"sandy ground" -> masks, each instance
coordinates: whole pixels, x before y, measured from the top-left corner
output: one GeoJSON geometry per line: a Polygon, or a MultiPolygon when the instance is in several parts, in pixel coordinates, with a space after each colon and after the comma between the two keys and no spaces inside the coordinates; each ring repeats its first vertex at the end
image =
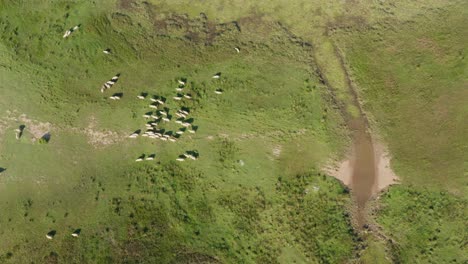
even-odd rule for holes
{"type": "MultiPolygon", "coordinates": [[[[391,168],[390,163],[391,158],[383,144],[374,140],[373,144],[374,150],[374,155],[375,171],[376,179],[374,185],[372,189],[372,194],[374,195],[391,185],[399,183],[399,179],[396,175],[391,168]]],[[[347,186],[352,189],[352,182],[353,166],[355,158],[353,149],[350,153],[346,159],[338,163],[332,164],[326,167],[325,170],[328,174],[336,178],[342,182],[347,186]]]]}

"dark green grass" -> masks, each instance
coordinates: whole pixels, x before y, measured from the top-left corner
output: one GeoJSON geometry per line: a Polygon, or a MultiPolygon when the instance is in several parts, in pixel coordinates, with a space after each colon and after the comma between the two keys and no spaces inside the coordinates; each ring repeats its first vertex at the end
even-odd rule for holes
{"type": "Polygon", "coordinates": [[[396,242],[394,254],[396,259],[402,263],[463,263],[468,259],[467,250],[467,236],[466,223],[468,219],[467,204],[467,199],[454,196],[446,192],[435,192],[422,188],[401,186],[403,187],[394,187],[387,193],[383,197],[383,206],[380,211],[377,220],[385,229],[388,235],[395,239],[396,242]]]}

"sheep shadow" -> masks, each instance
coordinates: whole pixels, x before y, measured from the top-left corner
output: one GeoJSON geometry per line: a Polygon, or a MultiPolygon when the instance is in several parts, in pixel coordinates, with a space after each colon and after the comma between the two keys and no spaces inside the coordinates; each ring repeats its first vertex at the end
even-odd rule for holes
{"type": "Polygon", "coordinates": [[[39,139],[45,141],[47,143],[50,141],[51,137],[51,136],[50,132],[48,132],[46,133],[39,139]]]}
{"type": "Polygon", "coordinates": [[[48,235],[46,236],[52,237],[53,238],[56,234],[57,233],[56,230],[52,230],[46,234],[48,235]]]}
{"type": "Polygon", "coordinates": [[[197,158],[199,157],[199,154],[197,150],[188,150],[190,151],[186,151],[186,153],[191,155],[197,158]]]}

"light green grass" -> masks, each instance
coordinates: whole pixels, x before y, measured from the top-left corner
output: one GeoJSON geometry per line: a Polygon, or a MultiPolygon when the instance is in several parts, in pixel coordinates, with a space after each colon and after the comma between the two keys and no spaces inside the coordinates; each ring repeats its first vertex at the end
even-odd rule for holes
{"type": "MultiPolygon", "coordinates": [[[[250,32],[240,33],[231,25],[209,45],[183,40],[178,29],[170,29],[165,36],[158,36],[141,11],[124,10],[120,15],[112,14],[116,7],[109,2],[94,4],[83,1],[74,3],[50,2],[28,9],[26,3],[10,3],[0,10],[3,31],[0,35],[3,50],[7,53],[7,67],[2,68],[2,110],[15,110],[13,117],[23,114],[36,121],[51,123],[51,142],[39,145],[28,131],[20,142],[14,138],[13,129],[20,123],[8,119],[1,140],[1,166],[6,168],[1,181],[1,207],[6,213],[0,216],[1,248],[2,263],[41,262],[94,263],[137,262],[143,260],[149,263],[186,263],[196,261],[215,263],[287,263],[294,258],[305,258],[306,262],[340,262],[352,257],[354,243],[348,216],[343,213],[350,201],[342,186],[335,181],[319,175],[317,168],[343,147],[341,120],[336,110],[328,106],[329,95],[319,83],[314,71],[315,65],[310,49],[293,43],[281,27],[265,22],[264,29],[274,32],[275,37],[259,36],[249,43],[250,32]],[[178,143],[155,141],[146,138],[130,139],[125,137],[145,124],[142,114],[148,111],[149,100],[140,101],[135,97],[141,92],[165,96],[171,113],[183,105],[189,107],[198,131],[193,135],[184,134],[178,143]],[[173,101],[177,78],[188,78],[194,99],[190,102],[177,103],[173,101]],[[113,131],[115,144],[90,143],[91,138],[83,129],[99,132],[113,131]],[[186,150],[199,150],[200,160],[177,163],[175,158],[186,150]],[[118,83],[103,95],[99,90],[101,85],[118,72],[122,74],[118,83]],[[156,153],[156,161],[137,163],[133,162],[142,153],[156,153]],[[314,217],[315,229],[297,229],[301,221],[314,217]],[[62,39],[63,32],[77,23],[83,26],[66,40],[62,39]],[[317,193],[305,195],[305,189],[312,184],[321,187],[317,193]],[[286,259],[281,248],[288,243],[295,249],[286,259]],[[124,92],[121,101],[112,101],[107,98],[115,92],[124,92]],[[52,241],[45,239],[45,233],[57,229],[57,235],[52,241]],[[82,235],[76,240],[70,234],[76,228],[82,228],[82,235]],[[219,71],[223,73],[221,80],[213,80],[210,76],[219,71]],[[101,51],[110,47],[114,54],[107,56],[101,51]],[[219,86],[225,91],[221,96],[213,92],[219,86]],[[292,217],[287,211],[295,211],[301,218],[292,217]],[[234,51],[235,46],[241,47],[241,54],[234,51]],[[299,182],[295,175],[304,175],[299,182]]],[[[202,21],[193,20],[193,31],[203,32],[202,21]]],[[[172,124],[166,128],[172,130],[177,127],[172,124]]]]}
{"type": "MultiPolygon", "coordinates": [[[[5,130],[0,139],[0,167],[8,169],[1,174],[0,187],[1,206],[0,227],[1,262],[133,263],[141,259],[156,263],[292,263],[343,263],[354,257],[356,242],[346,212],[350,197],[338,183],[316,172],[328,158],[341,155],[347,140],[342,119],[325,85],[321,84],[316,73],[319,68],[344,109],[356,117],[358,111],[346,86],[346,73],[334,46],[339,48],[358,86],[366,110],[388,143],[394,158],[392,164],[404,182],[432,187],[415,194],[412,187],[393,189],[383,199],[384,207],[377,217],[384,230],[405,249],[393,253],[401,262],[410,263],[416,258],[428,261],[432,247],[434,259],[444,263],[451,253],[458,260],[467,260],[459,246],[465,244],[459,230],[444,227],[444,237],[454,236],[452,244],[427,246],[426,239],[435,232],[431,220],[460,224],[466,215],[458,212],[451,220],[449,211],[436,216],[417,215],[421,220],[418,226],[407,226],[411,219],[401,217],[409,207],[423,210],[430,200],[440,200],[450,208],[464,202],[445,194],[437,197],[438,185],[457,194],[465,192],[464,138],[466,65],[461,58],[465,53],[463,27],[466,22],[462,1],[341,1],[271,1],[267,3],[248,1],[152,1],[153,6],[137,1],[125,9],[120,1],[53,1],[41,2],[0,0],[0,114],[0,128],[5,130]],[[166,96],[171,110],[181,105],[172,101],[177,78],[189,78],[195,99],[187,104],[200,130],[193,136],[184,135],[177,144],[150,141],[144,138],[119,140],[143,125],[142,115],[150,101],[140,102],[134,97],[141,92],[166,96]],[[20,122],[4,119],[7,110],[15,110],[13,118],[23,113],[33,120],[52,123],[52,140],[47,144],[32,142],[29,132],[21,141],[15,141],[13,130],[20,122]],[[112,130],[118,143],[110,145],[90,144],[89,137],[81,130],[88,127],[97,132],[112,130]],[[176,156],[188,149],[197,149],[201,156],[196,162],[175,163],[176,156]],[[99,92],[100,86],[118,72],[123,73],[119,82],[104,95],[99,92]],[[137,164],[133,160],[141,154],[155,152],[156,162],[137,164]],[[77,24],[83,26],[68,39],[62,39],[63,31],[77,24]],[[115,92],[124,92],[124,97],[118,102],[106,99],[115,92]],[[45,240],[45,234],[52,229],[59,231],[54,241],[45,240]],[[73,239],[69,234],[76,228],[83,228],[81,238],[73,239]],[[404,200],[420,196],[431,198],[411,203],[404,200]],[[219,71],[223,73],[220,81],[213,81],[210,76],[219,71]],[[218,86],[226,90],[220,97],[213,92],[218,86]],[[101,52],[110,47],[115,54],[107,56],[101,52]],[[310,42],[314,48],[302,47],[301,41],[310,42]],[[207,14],[208,21],[199,18],[201,12],[207,14]],[[237,20],[241,33],[230,22],[237,20]],[[213,27],[220,34],[212,40],[213,27]],[[421,44],[420,37],[430,38],[421,44]],[[238,55],[233,47],[241,47],[238,55]]],[[[383,245],[376,241],[364,253],[362,261],[379,261],[385,258],[383,245]]]]}
{"type": "Polygon", "coordinates": [[[392,258],[401,263],[466,263],[466,232],[464,228],[467,218],[466,205],[467,141],[467,128],[468,110],[466,103],[468,99],[467,89],[468,69],[465,56],[467,49],[465,44],[468,40],[466,34],[460,34],[467,22],[466,3],[442,9],[435,8],[425,16],[410,17],[411,23],[403,23],[393,20],[382,20],[373,30],[359,31],[337,37],[344,49],[359,91],[365,110],[371,118],[373,128],[380,133],[388,144],[392,158],[392,166],[404,184],[400,187],[392,187],[381,199],[382,208],[377,213],[377,222],[383,227],[384,233],[393,239],[395,243],[392,258]]]}
{"type": "Polygon", "coordinates": [[[393,29],[356,33],[355,37],[347,43],[347,53],[362,96],[365,109],[373,116],[377,129],[383,134],[393,156],[393,165],[396,171],[406,182],[418,185],[443,187],[462,194],[466,189],[466,138],[468,111],[465,103],[468,98],[466,83],[468,76],[467,65],[465,55],[467,51],[465,43],[468,39],[465,34],[459,34],[466,22],[466,4],[449,9],[432,13],[440,19],[419,18],[414,24],[397,26],[393,29]]]}

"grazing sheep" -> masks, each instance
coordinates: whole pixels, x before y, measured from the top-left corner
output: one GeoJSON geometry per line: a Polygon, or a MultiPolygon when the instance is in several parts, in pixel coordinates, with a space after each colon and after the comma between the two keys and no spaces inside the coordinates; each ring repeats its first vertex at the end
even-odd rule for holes
{"type": "Polygon", "coordinates": [[[165,122],[170,122],[170,119],[165,117],[164,117],[161,119],[165,122]]]}
{"type": "Polygon", "coordinates": [[[145,118],[149,118],[152,116],[149,114],[144,114],[143,117],[145,118]]]}
{"type": "Polygon", "coordinates": [[[46,234],[46,238],[51,240],[52,239],[53,239],[56,233],[56,232],[57,231],[53,230],[51,231],[46,234]]]}
{"type": "Polygon", "coordinates": [[[148,160],[154,160],[155,155],[153,154],[149,156],[145,159],[148,160]]]}
{"type": "Polygon", "coordinates": [[[181,85],[185,85],[185,82],[181,80],[178,80],[178,83],[181,85]]]}
{"type": "Polygon", "coordinates": [[[111,54],[111,50],[109,48],[104,50],[103,49],[103,53],[107,54],[111,54]]]}
{"type": "Polygon", "coordinates": [[[176,142],[176,138],[172,137],[171,138],[170,136],[169,141],[174,142],[176,142]]]}
{"type": "Polygon", "coordinates": [[[79,29],[79,25],[78,25],[74,27],[73,27],[72,31],[75,31],[79,29]]]}
{"type": "Polygon", "coordinates": [[[192,99],[192,96],[190,94],[186,94],[183,96],[187,99],[192,99]]]}
{"type": "Polygon", "coordinates": [[[135,138],[139,135],[136,133],[134,133],[130,135],[129,138],[135,138]]]}
{"type": "Polygon", "coordinates": [[[182,124],[184,127],[188,127],[192,125],[191,124],[187,122],[183,122],[182,124]]]}
{"type": "Polygon", "coordinates": [[[161,140],[165,141],[169,140],[165,137],[160,137],[161,140]]]}
{"type": "Polygon", "coordinates": [[[20,136],[21,130],[19,129],[15,129],[15,136],[17,140],[21,137],[20,136]]]}
{"type": "Polygon", "coordinates": [[[139,158],[134,161],[138,162],[143,161],[143,158],[139,158]]]}
{"type": "Polygon", "coordinates": [[[71,235],[71,236],[75,237],[79,237],[80,233],[81,233],[81,229],[78,229],[74,231],[71,235]]]}
{"type": "Polygon", "coordinates": [[[162,105],[164,104],[164,101],[157,99],[156,102],[162,105]]]}
{"type": "Polygon", "coordinates": [[[236,47],[235,48],[236,52],[239,53],[240,53],[240,48],[236,47]]]}
{"type": "Polygon", "coordinates": [[[181,97],[176,96],[172,98],[175,100],[180,101],[182,98],[183,97],[181,97]]]}
{"type": "Polygon", "coordinates": [[[181,157],[177,158],[176,160],[181,162],[185,161],[185,158],[179,158],[181,157]]]}
{"type": "Polygon", "coordinates": [[[67,30],[63,36],[63,38],[66,38],[71,35],[72,31],[68,30],[67,30]]]}
{"type": "Polygon", "coordinates": [[[223,92],[223,90],[219,88],[215,90],[215,93],[218,94],[222,94],[223,92]]]}
{"type": "Polygon", "coordinates": [[[164,111],[160,110],[159,109],[158,114],[162,115],[167,116],[167,113],[164,111]]]}
{"type": "Polygon", "coordinates": [[[178,87],[174,89],[177,89],[175,90],[179,92],[183,91],[183,87],[178,87]]]}
{"type": "Polygon", "coordinates": [[[141,95],[137,95],[137,98],[141,100],[145,99],[145,97],[141,95]]]}
{"type": "Polygon", "coordinates": [[[150,98],[151,101],[153,102],[157,102],[158,100],[154,98],[150,98]]]}
{"type": "Polygon", "coordinates": [[[72,31],[68,30],[64,33],[63,38],[68,38],[66,37],[70,36],[71,32],[72,31]]]}
{"type": "Polygon", "coordinates": [[[191,134],[195,133],[195,130],[190,129],[186,130],[190,133],[193,133],[191,134]]]}
{"type": "Polygon", "coordinates": [[[103,92],[108,89],[110,88],[118,81],[120,74],[118,74],[113,77],[112,77],[110,81],[108,81],[105,83],[104,84],[101,88],[101,92],[103,92]]]}
{"type": "Polygon", "coordinates": [[[177,134],[181,135],[184,134],[184,131],[178,130],[180,131],[176,131],[176,135],[177,134]]]}
{"type": "Polygon", "coordinates": [[[148,106],[151,108],[155,109],[159,108],[155,105],[152,104],[148,106]]]}
{"type": "Polygon", "coordinates": [[[221,75],[221,72],[216,73],[212,78],[215,79],[219,79],[221,75]]]}

